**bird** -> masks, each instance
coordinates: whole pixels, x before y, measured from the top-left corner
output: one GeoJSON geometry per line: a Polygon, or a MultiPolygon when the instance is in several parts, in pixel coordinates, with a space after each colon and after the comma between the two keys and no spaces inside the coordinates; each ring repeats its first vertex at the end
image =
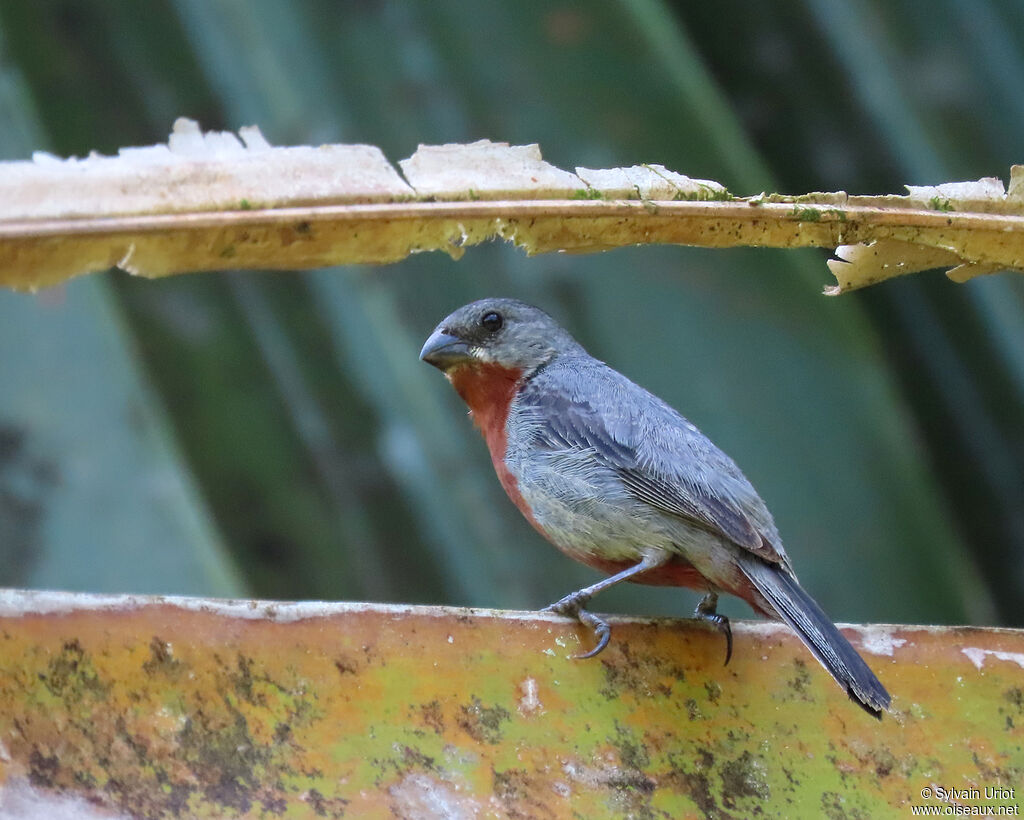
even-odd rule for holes
{"type": "Polygon", "coordinates": [[[548,609],[592,628],[597,645],[577,658],[593,657],[605,649],[612,637],[609,623],[586,608],[596,594],[624,581],[691,588],[703,593],[694,615],[724,633],[727,665],[733,652],[730,620],[716,611],[720,592],[736,595],[763,617],[786,623],[854,702],[878,719],[890,707],[891,697],[874,673],[811,596],[800,585],[767,506],[731,458],[672,407],[592,355],[545,311],[514,299],[489,297],[460,307],[440,322],[423,345],[419,359],[441,370],[466,405],[485,442],[502,488],[532,526],[566,555],[606,574],[606,578],[553,602],[548,609]]]}

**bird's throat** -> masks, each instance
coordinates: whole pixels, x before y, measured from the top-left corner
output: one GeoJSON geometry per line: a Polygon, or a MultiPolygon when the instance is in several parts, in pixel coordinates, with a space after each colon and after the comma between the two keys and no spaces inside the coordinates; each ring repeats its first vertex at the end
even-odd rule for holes
{"type": "Polygon", "coordinates": [[[473,362],[450,369],[446,374],[456,391],[467,405],[474,422],[484,437],[495,465],[503,464],[507,442],[506,425],[509,409],[522,373],[520,369],[511,369],[494,364],[473,362]]]}
{"type": "Polygon", "coordinates": [[[505,458],[508,441],[507,424],[510,407],[523,374],[522,370],[505,368],[494,364],[474,363],[449,370],[446,374],[453,386],[469,407],[474,422],[482,434],[488,447],[494,468],[502,486],[511,500],[533,526],[544,536],[549,537],[533,516],[532,511],[519,491],[517,479],[508,468],[505,458]]]}

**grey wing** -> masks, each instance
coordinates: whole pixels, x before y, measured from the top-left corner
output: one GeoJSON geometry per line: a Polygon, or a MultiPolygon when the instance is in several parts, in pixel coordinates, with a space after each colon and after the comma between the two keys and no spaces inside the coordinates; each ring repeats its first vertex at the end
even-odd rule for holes
{"type": "Polygon", "coordinates": [[[547,374],[528,385],[521,398],[525,404],[536,406],[535,443],[554,449],[573,447],[590,449],[615,471],[628,492],[636,499],[709,532],[716,533],[772,563],[789,565],[766,505],[732,461],[688,421],[656,397],[596,360],[560,367],[558,373],[547,374]]]}

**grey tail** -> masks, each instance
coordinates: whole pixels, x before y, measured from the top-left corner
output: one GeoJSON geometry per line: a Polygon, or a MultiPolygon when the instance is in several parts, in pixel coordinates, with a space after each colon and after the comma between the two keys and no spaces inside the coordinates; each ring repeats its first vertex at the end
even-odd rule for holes
{"type": "Polygon", "coordinates": [[[876,718],[881,718],[882,711],[889,709],[891,697],[865,662],[818,605],[803,589],[791,574],[751,554],[740,557],[740,566],[758,591],[764,596],[781,619],[794,629],[811,652],[831,675],[847,692],[851,699],[876,718]]]}

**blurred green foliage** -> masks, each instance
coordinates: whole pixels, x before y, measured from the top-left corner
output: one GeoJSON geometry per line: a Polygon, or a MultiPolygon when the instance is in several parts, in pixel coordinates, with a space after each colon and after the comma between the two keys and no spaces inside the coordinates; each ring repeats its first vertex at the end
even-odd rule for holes
{"type": "MultiPolygon", "coordinates": [[[[442,377],[416,360],[420,344],[435,323],[455,306],[485,295],[511,295],[542,305],[564,321],[594,353],[678,407],[734,457],[769,502],[804,584],[838,620],[1024,623],[1024,278],[1003,274],[956,287],[936,274],[912,277],[834,300],[819,295],[828,278],[821,253],[641,247],[598,255],[527,258],[512,247],[472,248],[458,264],[435,253],[390,266],[282,274],[229,273],[143,281],[116,272],[36,295],[0,294],[0,584],[77,589],[385,600],[534,608],[594,578],[542,542],[505,499],[462,406],[442,377]]],[[[40,0],[0,5],[0,156],[23,159],[38,148],[66,155],[162,141],[179,114],[216,129],[256,123],[273,143],[366,142],[399,160],[423,144],[490,139],[540,143],[547,159],[564,168],[658,162],[692,176],[718,179],[735,192],[836,190],[870,193],[1007,172],[1022,156],[1024,12],[1012,2],[818,0],[781,4],[726,0],[712,4],[644,0],[510,3],[233,0],[40,0]]],[[[687,614],[696,600],[688,592],[632,587],[603,595],[600,608],[639,613],[687,614]]]]}

